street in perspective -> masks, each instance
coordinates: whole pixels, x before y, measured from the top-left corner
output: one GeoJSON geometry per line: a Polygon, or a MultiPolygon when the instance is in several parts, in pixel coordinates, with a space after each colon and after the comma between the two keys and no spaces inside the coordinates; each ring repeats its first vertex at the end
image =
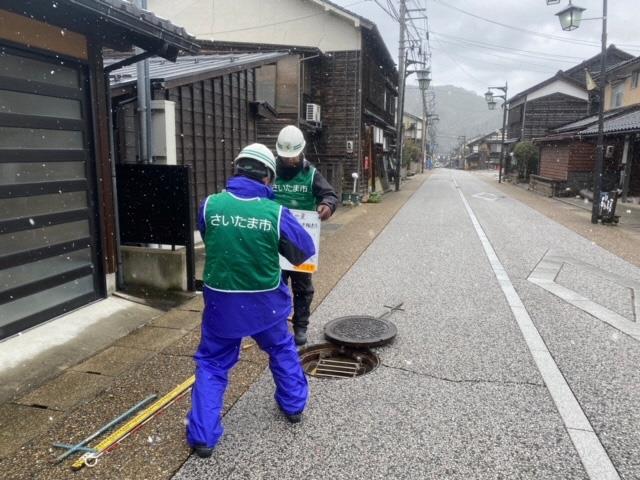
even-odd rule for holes
{"type": "Polygon", "coordinates": [[[522,3],[493,0],[187,0],[0,0],[0,470],[6,479],[541,479],[640,480],[640,41],[630,19],[635,0],[528,0],[522,3]]]}

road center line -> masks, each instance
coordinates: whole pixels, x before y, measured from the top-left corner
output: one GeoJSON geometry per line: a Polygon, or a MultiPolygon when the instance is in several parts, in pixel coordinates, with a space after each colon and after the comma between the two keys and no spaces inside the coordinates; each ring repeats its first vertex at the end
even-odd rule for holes
{"type": "Polygon", "coordinates": [[[452,179],[475,229],[490,264],[539,371],[546,385],[590,480],[619,480],[620,476],[617,471],[563,375],[553,358],[515,289],[508,275],[453,175],[452,179]]]}

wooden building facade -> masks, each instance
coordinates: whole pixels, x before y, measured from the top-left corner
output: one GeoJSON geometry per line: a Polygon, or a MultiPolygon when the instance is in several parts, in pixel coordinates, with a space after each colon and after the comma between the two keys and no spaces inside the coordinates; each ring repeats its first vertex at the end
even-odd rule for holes
{"type": "MultiPolygon", "coordinates": [[[[193,201],[196,212],[199,204],[207,195],[218,192],[225,188],[226,182],[233,172],[233,161],[243,147],[257,141],[257,120],[269,113],[256,100],[256,69],[284,58],[287,54],[270,52],[234,54],[206,55],[195,57],[180,57],[174,65],[159,59],[150,61],[150,75],[153,104],[157,106],[158,121],[164,121],[165,128],[157,131],[153,142],[155,146],[152,158],[155,163],[165,163],[191,166],[193,175],[193,201]],[[176,142],[169,139],[168,148],[175,151],[173,155],[166,155],[165,143],[168,135],[174,137],[176,142]]],[[[135,67],[127,67],[113,73],[111,79],[117,162],[134,163],[139,162],[136,83],[135,67]]]]}
{"type": "MultiPolygon", "coordinates": [[[[221,0],[213,4],[204,0],[196,0],[194,6],[181,12],[177,17],[181,23],[198,32],[204,52],[244,52],[287,51],[291,57],[279,61],[275,67],[262,68],[257,74],[257,100],[273,107],[275,117],[258,121],[258,139],[274,150],[278,130],[290,123],[296,125],[305,133],[308,145],[306,155],[339,191],[352,191],[352,172],[359,175],[358,189],[361,194],[367,194],[369,181],[375,176],[386,177],[386,170],[395,145],[395,113],[398,81],[394,61],[374,23],[330,1],[322,0],[244,0],[243,7],[268,23],[274,21],[263,29],[245,29],[242,16],[232,14],[237,10],[237,1],[221,0]],[[298,19],[283,28],[278,24],[280,11],[286,11],[298,19]],[[307,114],[309,107],[319,113],[319,119],[307,114]],[[211,18],[210,22],[203,23],[201,18],[211,18]],[[216,30],[224,30],[225,34],[215,34],[216,30]]],[[[174,10],[172,0],[150,0],[150,6],[161,15],[167,15],[174,10]]]]}
{"type": "MultiPolygon", "coordinates": [[[[559,191],[568,189],[574,193],[582,189],[592,189],[596,153],[597,127],[598,116],[591,116],[558,129],[551,134],[536,141],[540,148],[540,175],[559,184],[559,191]]],[[[620,189],[624,201],[629,197],[640,197],[640,105],[633,105],[622,109],[605,112],[604,127],[604,153],[603,190],[608,191],[620,189]]]]}
{"type": "MultiPolygon", "coordinates": [[[[597,108],[597,98],[591,98],[586,85],[585,69],[595,75],[599,72],[601,55],[599,54],[565,71],[559,71],[552,77],[508,99],[508,120],[507,139],[512,143],[542,137],[554,129],[584,117],[597,108]]],[[[633,58],[631,55],[613,46],[608,47],[606,64],[610,67],[633,58]]]]}
{"type": "Polygon", "coordinates": [[[184,31],[121,0],[59,0],[55,2],[20,2],[0,0],[0,144],[0,305],[0,339],[14,334],[106,296],[115,283],[116,253],[115,223],[106,84],[102,54],[102,47],[127,50],[134,46],[144,49],[147,55],[158,54],[173,61],[181,49],[194,50],[198,47],[184,31]]]}

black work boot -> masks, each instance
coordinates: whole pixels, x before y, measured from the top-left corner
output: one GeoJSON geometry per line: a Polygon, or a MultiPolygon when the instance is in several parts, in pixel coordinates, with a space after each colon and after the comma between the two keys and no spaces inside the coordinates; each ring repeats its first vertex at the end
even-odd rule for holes
{"type": "Polygon", "coordinates": [[[307,342],[307,328],[305,327],[299,327],[294,325],[294,337],[295,343],[297,346],[301,346],[306,344],[307,342]]]}
{"type": "Polygon", "coordinates": [[[213,450],[213,448],[209,448],[204,446],[195,446],[197,447],[193,447],[193,452],[195,452],[198,457],[203,458],[207,458],[211,457],[213,450]]]}
{"type": "Polygon", "coordinates": [[[293,424],[301,422],[303,414],[302,413],[294,414],[286,414],[287,413],[284,414],[288,421],[293,424]]]}

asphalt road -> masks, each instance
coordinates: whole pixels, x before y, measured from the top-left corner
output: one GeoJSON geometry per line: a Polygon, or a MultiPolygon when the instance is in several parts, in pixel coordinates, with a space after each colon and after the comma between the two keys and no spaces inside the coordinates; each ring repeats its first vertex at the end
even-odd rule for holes
{"type": "Polygon", "coordinates": [[[640,315],[633,303],[640,295],[631,291],[640,281],[640,270],[465,172],[437,170],[406,204],[313,313],[310,343],[322,343],[322,326],[337,316],[384,313],[384,306],[403,302],[405,310],[390,317],[400,331],[394,344],[376,350],[382,363],[373,373],[354,379],[334,380],[310,379],[312,394],[303,424],[292,426],[279,415],[273,400],[273,385],[268,371],[235,405],[225,418],[226,434],[209,460],[192,457],[174,477],[178,479],[235,478],[436,479],[640,479],[640,351],[633,314],[640,315]],[[551,281],[532,283],[543,275],[551,275],[551,281]],[[596,316],[586,312],[596,304],[596,316]]]}

